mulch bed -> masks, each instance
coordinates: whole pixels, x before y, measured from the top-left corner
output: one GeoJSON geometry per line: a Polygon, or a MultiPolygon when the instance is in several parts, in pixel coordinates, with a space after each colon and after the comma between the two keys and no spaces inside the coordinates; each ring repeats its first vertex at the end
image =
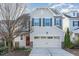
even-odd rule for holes
{"type": "Polygon", "coordinates": [[[4,55],[5,56],[29,56],[30,52],[26,51],[20,51],[16,50],[16,51],[11,52],[4,55]]]}
{"type": "Polygon", "coordinates": [[[79,49],[70,49],[66,48],[65,50],[75,55],[75,56],[79,56],[79,49]]]}

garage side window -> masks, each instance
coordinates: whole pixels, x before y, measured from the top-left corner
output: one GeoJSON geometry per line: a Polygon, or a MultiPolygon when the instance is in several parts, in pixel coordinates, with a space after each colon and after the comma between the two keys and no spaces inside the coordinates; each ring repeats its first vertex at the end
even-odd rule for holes
{"type": "Polygon", "coordinates": [[[41,18],[32,18],[32,26],[41,26],[41,18]]]}
{"type": "Polygon", "coordinates": [[[43,26],[52,26],[52,18],[43,18],[43,26]]]}
{"type": "Polygon", "coordinates": [[[23,35],[21,35],[21,40],[23,40],[23,35]]]}

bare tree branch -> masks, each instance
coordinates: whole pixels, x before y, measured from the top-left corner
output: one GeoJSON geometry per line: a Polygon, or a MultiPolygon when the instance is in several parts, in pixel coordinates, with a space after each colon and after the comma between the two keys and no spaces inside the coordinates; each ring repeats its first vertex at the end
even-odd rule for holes
{"type": "MultiPolygon", "coordinates": [[[[21,3],[12,3],[11,5],[10,3],[2,3],[0,4],[0,17],[1,17],[1,20],[0,20],[0,33],[3,38],[6,40],[10,41],[10,40],[12,41],[18,36],[22,33],[21,31],[23,27],[24,21],[25,20],[25,17],[28,18],[28,16],[23,17],[22,15],[23,15],[24,12],[26,8],[26,4],[21,4],[21,3]],[[22,17],[21,17],[22,16],[22,17]],[[24,19],[23,18],[24,18],[24,19]]],[[[28,22],[28,19],[26,19],[26,22],[28,22]]]]}

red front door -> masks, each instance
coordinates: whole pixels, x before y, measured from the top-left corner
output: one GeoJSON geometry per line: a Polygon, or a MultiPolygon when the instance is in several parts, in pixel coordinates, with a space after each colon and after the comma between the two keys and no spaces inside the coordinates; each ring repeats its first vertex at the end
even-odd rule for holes
{"type": "Polygon", "coordinates": [[[26,46],[29,46],[30,44],[30,37],[28,36],[26,36],[26,46]]]}

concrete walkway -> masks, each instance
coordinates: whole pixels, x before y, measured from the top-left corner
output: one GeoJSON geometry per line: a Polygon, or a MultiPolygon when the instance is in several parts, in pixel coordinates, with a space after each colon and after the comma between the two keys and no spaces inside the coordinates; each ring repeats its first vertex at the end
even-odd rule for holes
{"type": "Polygon", "coordinates": [[[30,54],[30,56],[74,56],[74,55],[68,52],[63,49],[59,48],[33,48],[30,54]]]}

